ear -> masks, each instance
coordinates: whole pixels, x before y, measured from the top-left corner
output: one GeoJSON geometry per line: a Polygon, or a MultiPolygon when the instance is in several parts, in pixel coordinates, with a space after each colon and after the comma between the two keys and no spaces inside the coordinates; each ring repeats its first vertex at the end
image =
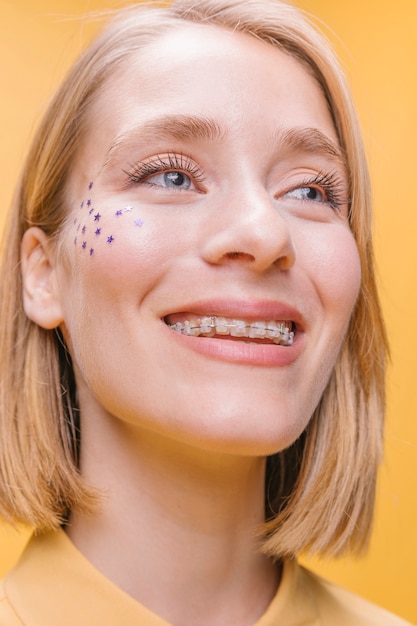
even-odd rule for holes
{"type": "Polygon", "coordinates": [[[57,328],[63,321],[63,314],[57,284],[54,248],[48,236],[38,227],[31,227],[24,234],[21,245],[21,268],[23,284],[23,299],[24,309],[27,317],[45,329],[57,328]]]}

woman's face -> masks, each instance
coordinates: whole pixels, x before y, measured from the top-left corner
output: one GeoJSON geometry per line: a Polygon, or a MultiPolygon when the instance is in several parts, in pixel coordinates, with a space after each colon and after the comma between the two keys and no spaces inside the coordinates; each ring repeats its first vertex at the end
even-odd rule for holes
{"type": "Polygon", "coordinates": [[[348,187],[343,159],[327,104],[316,82],[295,59],[252,37],[214,27],[187,25],[165,35],[126,62],[98,96],[91,113],[89,130],[75,164],[68,191],[71,219],[64,236],[66,259],[58,268],[63,330],[71,346],[84,421],[114,418],[139,433],[142,428],[197,446],[237,454],[264,455],[289,446],[303,431],[324,390],[338,354],[359,289],[360,271],[357,249],[347,221],[348,187]]]}

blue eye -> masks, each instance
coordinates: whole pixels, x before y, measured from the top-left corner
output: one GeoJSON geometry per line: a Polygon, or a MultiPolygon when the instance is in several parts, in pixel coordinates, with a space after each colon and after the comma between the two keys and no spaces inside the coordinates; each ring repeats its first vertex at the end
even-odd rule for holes
{"type": "Polygon", "coordinates": [[[131,170],[124,170],[130,183],[153,187],[159,187],[163,189],[186,191],[188,190],[200,192],[201,188],[200,183],[204,182],[204,175],[200,168],[191,158],[180,153],[167,153],[163,155],[155,155],[152,159],[133,165],[131,170]]]}
{"type": "Polygon", "coordinates": [[[299,187],[288,192],[284,195],[287,197],[301,200],[306,201],[310,200],[316,202],[327,202],[327,200],[324,193],[315,187],[309,186],[299,187]]]}
{"type": "Polygon", "coordinates": [[[283,198],[304,202],[309,202],[327,205],[335,210],[340,211],[343,206],[348,206],[349,202],[348,196],[346,195],[347,183],[344,178],[336,171],[332,172],[320,172],[313,177],[300,181],[299,186],[295,187],[284,194],[283,198]]]}
{"type": "Polygon", "coordinates": [[[191,180],[189,176],[181,172],[175,171],[165,172],[153,175],[148,177],[145,181],[149,184],[169,188],[176,188],[180,189],[187,190],[194,187],[191,180]]]}

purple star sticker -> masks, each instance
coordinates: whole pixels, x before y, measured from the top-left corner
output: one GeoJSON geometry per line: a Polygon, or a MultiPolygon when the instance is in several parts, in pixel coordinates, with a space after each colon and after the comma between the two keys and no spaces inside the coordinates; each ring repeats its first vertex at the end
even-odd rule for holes
{"type": "Polygon", "coordinates": [[[101,217],[102,216],[98,213],[97,212],[94,216],[94,221],[99,221],[101,217]]]}
{"type": "Polygon", "coordinates": [[[107,236],[107,241],[108,243],[112,243],[114,240],[114,238],[111,234],[108,238],[107,236]]]}

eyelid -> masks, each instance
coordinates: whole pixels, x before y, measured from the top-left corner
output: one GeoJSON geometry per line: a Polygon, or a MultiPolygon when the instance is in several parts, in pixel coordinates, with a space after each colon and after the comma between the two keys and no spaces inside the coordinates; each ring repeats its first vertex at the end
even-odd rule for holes
{"type": "Polygon", "coordinates": [[[127,184],[145,184],[148,179],[153,176],[171,171],[177,171],[187,175],[197,185],[201,185],[205,179],[204,173],[198,164],[190,157],[182,153],[170,152],[156,155],[145,160],[131,165],[129,169],[123,171],[127,177],[127,184]]]}
{"type": "Polygon", "coordinates": [[[333,209],[340,211],[342,207],[350,204],[350,201],[346,193],[346,184],[344,178],[338,171],[333,171],[329,172],[319,171],[313,176],[304,178],[299,184],[294,185],[285,192],[288,193],[297,189],[309,187],[313,187],[317,188],[324,193],[326,199],[323,204],[327,202],[333,209]]]}

